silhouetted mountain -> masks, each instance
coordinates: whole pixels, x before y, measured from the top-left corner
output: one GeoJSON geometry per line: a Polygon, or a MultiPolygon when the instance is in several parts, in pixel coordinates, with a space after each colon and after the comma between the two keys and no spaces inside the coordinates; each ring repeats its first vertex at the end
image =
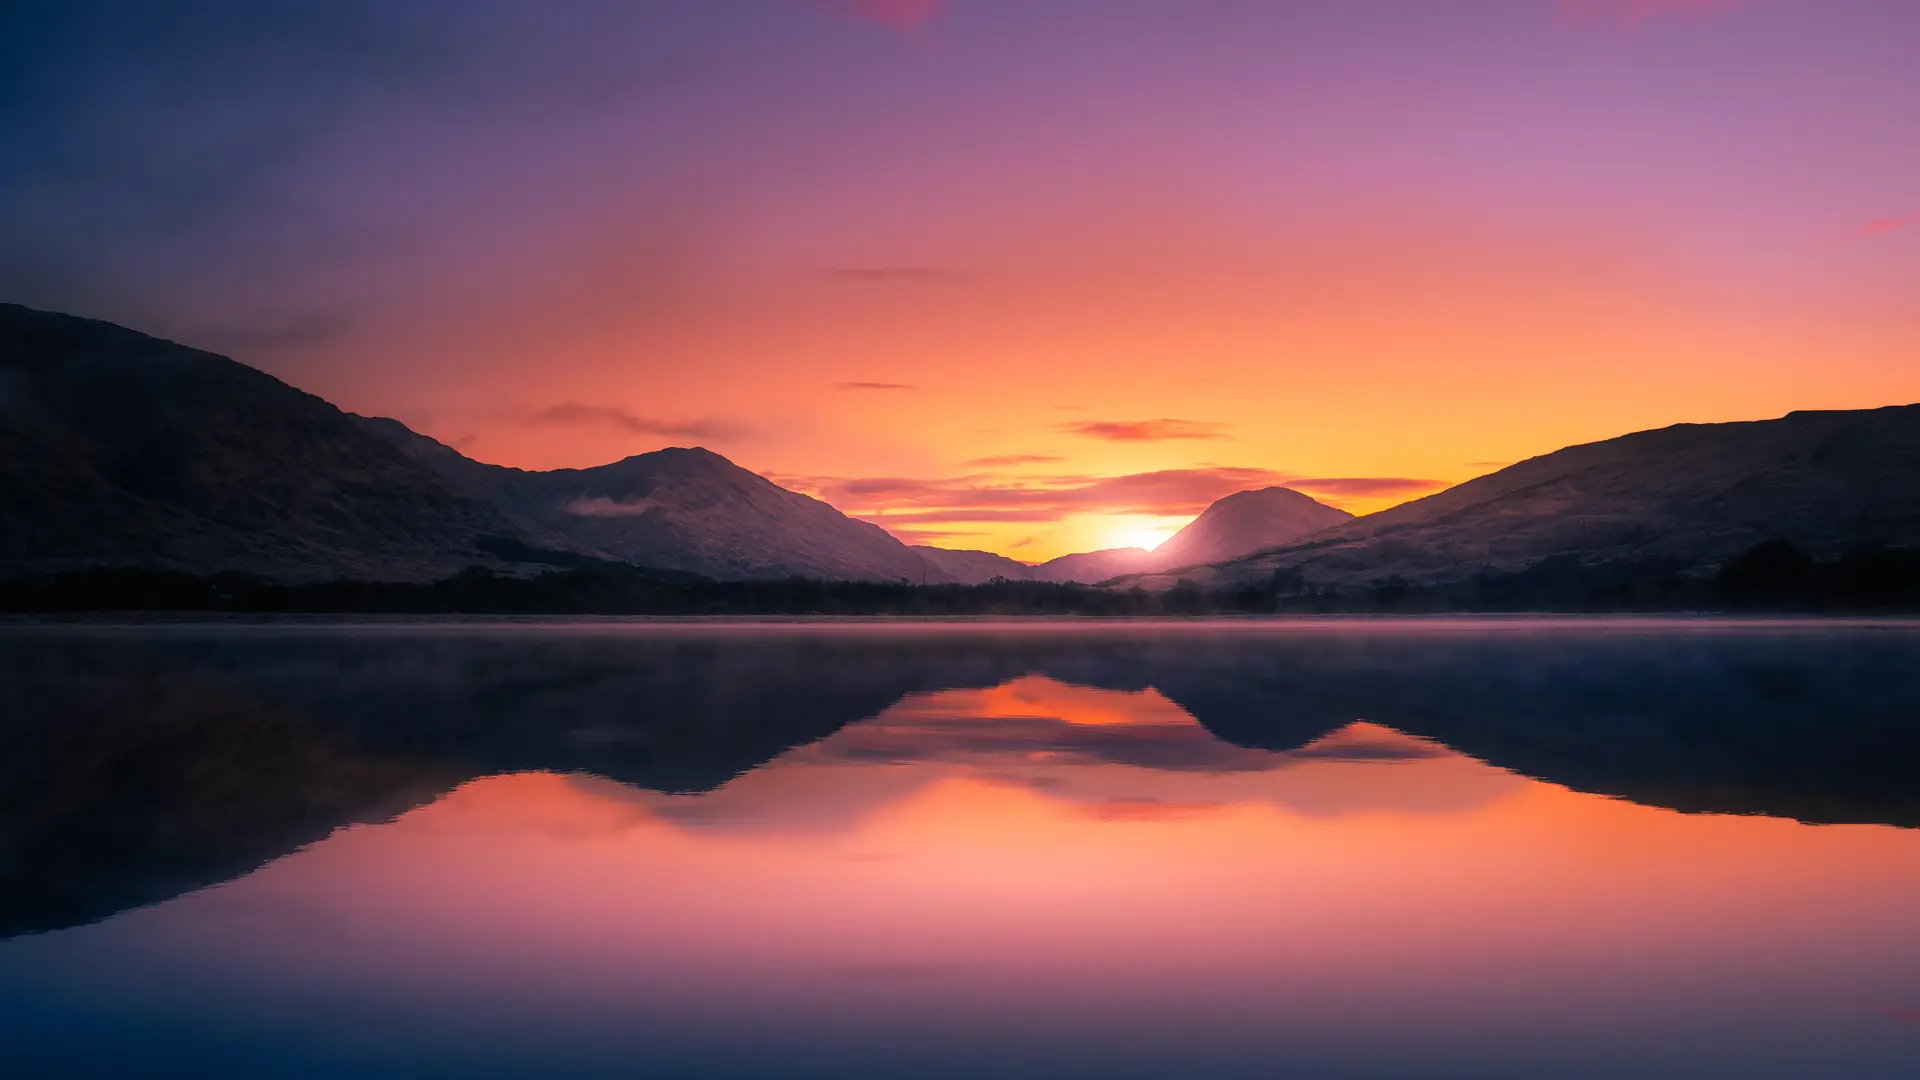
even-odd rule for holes
{"type": "MultiPolygon", "coordinates": [[[[1277,569],[1298,569],[1308,584],[1352,584],[1397,576],[1416,583],[1460,580],[1484,571],[1515,572],[1559,556],[1590,564],[1623,560],[1659,560],[1704,572],[1760,542],[1785,539],[1822,558],[1856,547],[1896,547],[1920,544],[1920,404],[1858,411],[1796,412],[1778,420],[1701,425],[1685,424],[1562,449],[1316,535],[1309,541],[1180,575],[1208,587],[1268,581],[1277,569]]],[[[1165,588],[1172,578],[1146,578],[1129,584],[1165,588]]]]}
{"type": "Polygon", "coordinates": [[[368,434],[330,403],[231,360],[100,322],[0,304],[0,573],[38,572],[92,565],[144,565],[196,571],[236,570],[289,579],[344,577],[379,580],[414,580],[442,576],[469,564],[492,562],[477,543],[515,530],[488,502],[456,492],[436,475],[368,434]]]}
{"type": "Polygon", "coordinates": [[[1156,565],[1151,552],[1141,548],[1127,547],[1066,555],[1032,567],[1032,580],[1055,582],[1097,583],[1125,574],[1136,573],[1156,565]]]}
{"type": "Polygon", "coordinates": [[[847,518],[826,504],[780,487],[704,449],[667,449],[592,469],[532,473],[476,463],[393,422],[359,419],[244,364],[101,322],[0,304],[0,576],[99,566],[141,566],[200,573],[234,571],[280,580],[414,581],[446,577],[469,566],[580,565],[583,557],[734,579],[809,577],[939,583],[949,579],[881,528],[847,518]]]}
{"type": "MultiPolygon", "coordinates": [[[[1541,779],[1675,809],[1920,826],[1920,700],[1914,635],[1884,628],[1714,631],[1703,627],[1514,628],[1504,624],[1435,633],[1383,624],[1363,632],[1249,627],[1172,632],[1116,626],[1085,632],[865,626],[824,634],[766,627],[608,633],[550,628],[501,632],[424,627],[343,632],[164,627],[141,633],[0,628],[0,936],[85,921],[237,875],[351,822],[379,820],[476,776],[531,770],[591,773],[657,791],[703,791],[919,692],[993,686],[1030,673],[1114,691],[1156,688],[1216,735],[1238,746],[1290,752],[1363,718],[1541,779]]],[[[1123,760],[1152,769],[1157,744],[1129,745],[1123,760]]],[[[1107,754],[1097,737],[1077,749],[1107,754]]]]}
{"type": "Polygon", "coordinates": [[[979,550],[947,549],[929,546],[916,546],[912,549],[944,574],[952,582],[969,585],[980,584],[998,579],[1017,581],[1034,580],[1034,566],[993,553],[979,550]]]}
{"type": "Polygon", "coordinates": [[[824,502],[781,487],[704,448],[668,448],[597,467],[536,472],[480,463],[391,419],[355,417],[363,427],[434,470],[464,493],[488,500],[516,525],[545,543],[651,567],[688,571],[723,580],[765,580],[798,576],[834,580],[902,580],[917,584],[946,582],[951,579],[880,527],[849,518],[824,502]]]}
{"type": "Polygon", "coordinates": [[[1167,570],[1228,560],[1291,543],[1353,519],[1353,514],[1321,503],[1304,494],[1281,486],[1237,492],[1214,502],[1201,515],[1151,552],[1157,567],[1167,570]]]}

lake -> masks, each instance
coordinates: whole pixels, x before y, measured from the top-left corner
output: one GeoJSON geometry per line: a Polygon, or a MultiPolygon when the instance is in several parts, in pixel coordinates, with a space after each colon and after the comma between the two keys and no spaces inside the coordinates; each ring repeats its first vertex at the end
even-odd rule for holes
{"type": "Polygon", "coordinates": [[[1920,628],[1913,624],[1515,619],[1281,622],[270,624],[0,626],[0,1072],[7,1076],[356,1077],[1911,1077],[1920,1074],[1920,628]]]}

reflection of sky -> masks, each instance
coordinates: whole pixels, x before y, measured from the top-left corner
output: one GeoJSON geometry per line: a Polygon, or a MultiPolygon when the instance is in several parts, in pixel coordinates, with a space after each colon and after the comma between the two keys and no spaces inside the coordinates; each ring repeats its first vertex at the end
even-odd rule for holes
{"type": "Polygon", "coordinates": [[[1243,748],[1221,741],[1156,690],[1122,694],[1030,676],[987,690],[951,690],[911,696],[870,722],[854,725],[705,796],[636,795],[656,814],[689,827],[793,831],[847,830],[913,793],[953,779],[1035,791],[1079,812],[1110,819],[1161,819],[1228,812],[1243,804],[1269,804],[1297,814],[1333,815],[1370,810],[1437,811],[1465,809],[1519,787],[1518,777],[1447,753],[1434,744],[1361,722],[1288,753],[1243,748]],[[1425,769],[1393,768],[1408,762],[1428,762],[1425,769]],[[1376,770],[1344,767],[1359,763],[1378,763],[1376,770]]]}
{"type": "Polygon", "coordinates": [[[1243,1073],[1256,1065],[1364,1075],[1595,1075],[1873,1076],[1920,1064],[1920,1027],[1900,1018],[1920,1006],[1920,833],[1877,826],[1812,827],[1775,819],[1681,815],[1526,780],[1383,727],[1359,722],[1291,754],[1221,745],[1158,692],[1106,692],[1030,677],[989,690],[922,694],[703,796],[656,795],[590,777],[525,774],[479,779],[387,825],[353,828],[239,881],[94,926],[0,946],[0,1001],[23,1005],[9,1040],[31,1051],[84,1022],[98,1051],[195,1032],[174,1054],[237,1054],[293,1042],[335,1071],[433,1061],[510,1075],[557,1071],[727,1070],[972,1072],[1019,1060],[1038,1073],[1243,1073]]]}

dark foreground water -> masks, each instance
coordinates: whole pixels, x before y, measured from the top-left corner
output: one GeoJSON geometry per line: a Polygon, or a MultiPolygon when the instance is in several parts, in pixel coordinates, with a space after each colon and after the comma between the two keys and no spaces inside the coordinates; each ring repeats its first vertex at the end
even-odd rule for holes
{"type": "Polygon", "coordinates": [[[1920,1077],[1920,628],[1905,626],[1513,621],[1268,624],[0,628],[0,1075],[11,1077],[1132,1076],[1136,1077],[1920,1077]]]}

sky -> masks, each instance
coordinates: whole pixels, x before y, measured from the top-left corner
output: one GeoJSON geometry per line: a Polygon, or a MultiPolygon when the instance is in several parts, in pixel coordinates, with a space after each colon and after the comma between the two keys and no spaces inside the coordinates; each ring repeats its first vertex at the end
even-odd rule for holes
{"type": "Polygon", "coordinates": [[[915,542],[992,550],[1026,560],[1163,537],[1222,494],[1281,483],[1358,513],[1377,510],[1542,452],[1651,427],[1920,401],[1920,5],[1903,0],[1193,0],[714,0],[656,4],[184,0],[166,5],[69,1],[0,6],[0,299],[101,318],[236,357],[358,413],[393,416],[484,461],[529,468],[584,467],[671,445],[701,445],[915,542]]]}

